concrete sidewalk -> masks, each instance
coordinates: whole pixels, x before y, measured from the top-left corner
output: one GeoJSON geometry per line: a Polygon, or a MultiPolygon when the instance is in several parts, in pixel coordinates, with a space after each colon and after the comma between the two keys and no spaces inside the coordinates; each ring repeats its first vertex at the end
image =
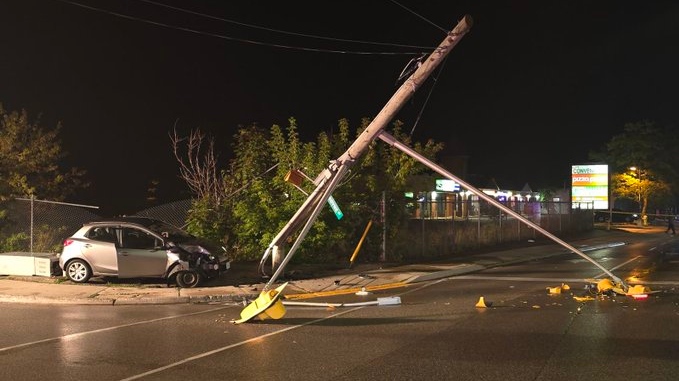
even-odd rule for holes
{"type": "MultiPolygon", "coordinates": [[[[226,302],[247,303],[256,298],[264,288],[266,281],[245,284],[194,288],[179,288],[165,285],[152,287],[134,286],[119,286],[108,284],[91,284],[77,285],[64,281],[62,277],[24,277],[0,276],[0,302],[19,303],[80,304],[115,305],[226,302]]],[[[380,289],[402,287],[409,284],[476,272],[488,268],[538,259],[568,253],[566,247],[547,241],[540,244],[526,242],[525,246],[519,248],[457,257],[433,263],[403,265],[390,267],[362,266],[308,279],[288,280],[288,285],[283,293],[286,299],[294,299],[340,293],[353,293],[360,290],[370,291],[380,289]]],[[[642,227],[626,226],[609,230],[596,229],[585,237],[565,242],[583,252],[647,240],[665,240],[673,238],[664,233],[665,227],[655,226],[642,227]]],[[[279,278],[278,283],[285,281],[279,278]]]]}

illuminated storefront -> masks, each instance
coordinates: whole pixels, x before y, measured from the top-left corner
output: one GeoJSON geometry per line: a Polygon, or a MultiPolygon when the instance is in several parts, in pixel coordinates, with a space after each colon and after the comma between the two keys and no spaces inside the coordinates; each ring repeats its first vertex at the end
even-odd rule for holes
{"type": "MultiPolygon", "coordinates": [[[[436,180],[436,191],[422,192],[416,194],[407,192],[406,197],[412,201],[408,203],[408,208],[414,218],[435,219],[465,219],[471,217],[498,215],[499,211],[496,207],[492,207],[471,192],[463,189],[451,180],[436,180]]],[[[540,215],[541,211],[540,194],[529,190],[517,191],[479,188],[486,194],[494,198],[522,215],[540,215]]]]}

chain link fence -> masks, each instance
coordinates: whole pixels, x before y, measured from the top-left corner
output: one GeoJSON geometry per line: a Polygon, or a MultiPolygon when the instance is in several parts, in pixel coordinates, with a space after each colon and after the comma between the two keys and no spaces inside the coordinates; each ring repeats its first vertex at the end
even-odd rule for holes
{"type": "MultiPolygon", "coordinates": [[[[420,202],[409,205],[411,217],[395,236],[384,242],[376,242],[374,236],[372,249],[367,247],[363,250],[375,252],[362,254],[389,261],[403,261],[429,259],[454,255],[482,248],[529,240],[548,239],[524,223],[483,200],[474,200],[462,204],[455,202],[420,202]]],[[[0,207],[6,213],[0,221],[0,252],[37,252],[56,253],[61,251],[63,240],[79,228],[83,223],[101,218],[97,213],[97,207],[31,199],[16,199],[9,201],[4,201],[0,207]]],[[[507,205],[515,211],[551,233],[564,239],[572,234],[593,229],[594,219],[592,209],[574,209],[570,202],[528,202],[507,205]]],[[[192,200],[186,199],[156,206],[140,211],[134,215],[160,219],[184,229],[192,200]]],[[[389,216],[385,216],[385,223],[389,224],[389,216]]]]}
{"type": "MultiPolygon", "coordinates": [[[[410,260],[433,259],[462,253],[482,248],[540,239],[549,240],[536,230],[484,200],[458,202],[452,201],[423,201],[410,205],[411,218],[392,243],[391,256],[401,260],[410,260]]],[[[563,237],[594,229],[593,209],[573,209],[570,202],[557,202],[533,201],[531,202],[514,202],[506,204],[512,210],[554,235],[563,237]]]]}
{"type": "MultiPolygon", "coordinates": [[[[97,206],[76,204],[34,199],[17,198],[0,203],[0,211],[5,211],[0,217],[0,252],[56,253],[61,252],[63,240],[87,222],[100,219],[97,206]]],[[[149,208],[134,214],[163,220],[178,227],[184,228],[191,200],[181,200],[149,208]]]]}
{"type": "Polygon", "coordinates": [[[84,223],[99,218],[96,213],[97,207],[43,200],[18,198],[0,203],[0,211],[4,211],[0,223],[0,252],[56,253],[61,251],[63,239],[76,230],[84,223]]]}
{"type": "Polygon", "coordinates": [[[191,207],[191,199],[185,199],[151,207],[136,213],[135,215],[162,220],[177,227],[184,229],[186,228],[186,223],[189,211],[191,207]]]}

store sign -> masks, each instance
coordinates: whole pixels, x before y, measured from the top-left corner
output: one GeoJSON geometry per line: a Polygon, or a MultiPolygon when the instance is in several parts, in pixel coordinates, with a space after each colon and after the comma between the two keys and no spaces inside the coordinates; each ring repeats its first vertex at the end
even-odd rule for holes
{"type": "Polygon", "coordinates": [[[571,199],[574,207],[585,208],[587,204],[593,205],[593,209],[609,209],[609,166],[606,164],[598,164],[594,165],[573,165],[571,179],[571,199]]]}
{"type": "Polygon", "coordinates": [[[444,179],[437,179],[436,182],[436,190],[439,191],[455,192],[459,192],[461,188],[460,185],[452,180],[444,179]]]}

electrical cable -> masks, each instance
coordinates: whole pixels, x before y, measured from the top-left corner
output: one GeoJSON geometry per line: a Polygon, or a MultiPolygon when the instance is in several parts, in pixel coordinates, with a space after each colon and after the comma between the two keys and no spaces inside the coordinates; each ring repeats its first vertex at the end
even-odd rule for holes
{"type": "Polygon", "coordinates": [[[250,44],[284,49],[314,52],[359,55],[422,55],[424,51],[398,52],[383,52],[357,51],[330,49],[312,48],[280,44],[270,43],[249,39],[244,39],[188,28],[128,15],[108,10],[87,5],[78,2],[67,0],[56,0],[68,4],[126,19],[161,27],[178,30],[190,33],[217,38],[232,41],[250,44]]]}
{"type": "Polygon", "coordinates": [[[437,69],[437,74],[433,78],[433,83],[428,93],[424,103],[421,108],[410,132],[409,137],[412,138],[413,133],[419,122],[426,106],[429,100],[438,81],[438,77],[443,69],[448,57],[446,57],[441,64],[440,68],[437,69]]]}
{"type": "Polygon", "coordinates": [[[269,28],[251,24],[244,23],[237,21],[214,16],[177,7],[176,7],[150,0],[137,0],[139,1],[159,6],[194,15],[212,19],[250,28],[294,36],[340,42],[344,42],[371,45],[387,46],[407,48],[415,48],[419,49],[426,48],[421,46],[379,42],[359,40],[346,39],[322,36],[286,31],[277,29],[269,28]]]}

